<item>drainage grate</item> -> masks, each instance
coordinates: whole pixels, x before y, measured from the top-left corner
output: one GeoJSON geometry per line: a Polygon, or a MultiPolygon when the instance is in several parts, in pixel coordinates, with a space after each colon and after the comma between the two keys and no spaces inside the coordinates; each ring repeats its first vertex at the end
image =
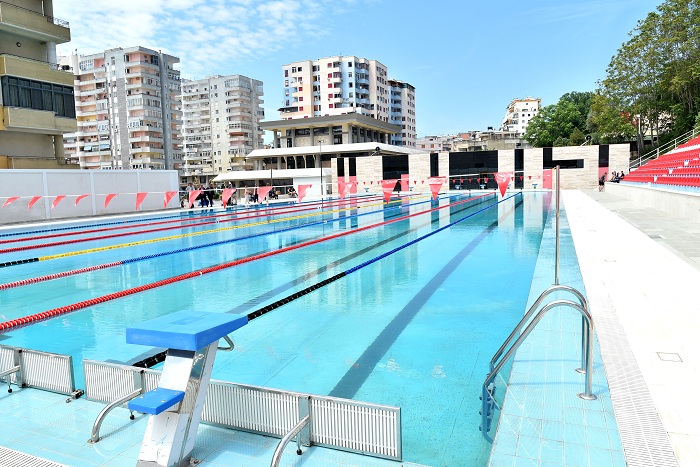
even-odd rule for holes
{"type": "Polygon", "coordinates": [[[63,464],[57,463],[44,459],[13,450],[0,446],[0,466],[7,467],[67,467],[63,464]]]}
{"type": "Polygon", "coordinates": [[[608,380],[613,407],[628,467],[678,467],[679,464],[670,442],[668,435],[661,421],[624,331],[614,310],[609,307],[609,297],[606,303],[598,303],[593,307],[597,334],[608,380]]]}

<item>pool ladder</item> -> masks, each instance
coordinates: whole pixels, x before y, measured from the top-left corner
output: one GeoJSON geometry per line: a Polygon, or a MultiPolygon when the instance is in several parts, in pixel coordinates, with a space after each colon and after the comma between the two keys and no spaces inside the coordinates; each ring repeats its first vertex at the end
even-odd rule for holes
{"type": "Polygon", "coordinates": [[[582,294],[573,287],[562,285],[553,285],[543,292],[528,310],[514,329],[491,359],[489,372],[483,384],[481,397],[482,405],[480,413],[482,419],[480,429],[487,440],[496,404],[495,398],[496,388],[494,381],[497,375],[538,323],[549,310],[558,307],[567,307],[572,308],[580,312],[582,316],[582,344],[581,367],[575,370],[586,375],[584,392],[577,395],[585,400],[595,400],[596,396],[592,392],[592,377],[593,323],[586,300],[582,294]],[[539,310],[531,321],[529,320],[547,296],[555,292],[569,292],[577,299],[579,303],[569,300],[553,300],[539,310]]]}

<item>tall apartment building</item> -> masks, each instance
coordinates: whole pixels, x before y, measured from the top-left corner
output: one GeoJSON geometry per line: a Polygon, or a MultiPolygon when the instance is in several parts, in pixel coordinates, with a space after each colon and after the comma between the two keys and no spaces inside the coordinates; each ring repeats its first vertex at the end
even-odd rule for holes
{"type": "Polygon", "coordinates": [[[182,161],[181,130],[180,72],[174,68],[180,58],[139,46],[127,48],[117,48],[89,55],[62,57],[62,63],[69,63],[74,71],[75,104],[79,130],[74,134],[67,136],[66,156],[78,160],[82,169],[179,169],[182,161]]]}
{"type": "Polygon", "coordinates": [[[244,157],[255,149],[263,148],[264,142],[260,121],[264,119],[263,100],[263,82],[240,75],[221,76],[217,75],[200,80],[184,80],[182,84],[184,159],[181,175],[182,181],[203,183],[219,173],[243,169],[245,165],[244,157]]]}
{"type": "Polygon", "coordinates": [[[370,60],[353,56],[333,56],[320,59],[295,62],[283,66],[284,81],[283,96],[283,106],[279,109],[282,120],[334,116],[351,113],[356,113],[401,126],[403,130],[392,137],[391,144],[395,145],[415,147],[415,87],[405,82],[388,78],[388,68],[377,60],[370,60]]]}
{"type": "Polygon", "coordinates": [[[21,2],[0,2],[0,168],[19,169],[75,168],[65,163],[63,135],[76,129],[75,109],[73,95],[73,74],[57,65],[56,44],[70,42],[70,31],[68,22],[53,17],[53,0],[25,0],[21,2]]]}
{"type": "Polygon", "coordinates": [[[524,134],[530,121],[539,111],[541,107],[541,99],[537,98],[527,97],[523,99],[516,98],[512,100],[508,107],[501,126],[501,131],[516,133],[519,137],[524,134]]]}
{"type": "Polygon", "coordinates": [[[415,108],[415,87],[405,82],[397,80],[389,79],[390,93],[390,123],[401,126],[403,132],[392,135],[390,144],[400,146],[416,147],[416,131],[415,108]]]}

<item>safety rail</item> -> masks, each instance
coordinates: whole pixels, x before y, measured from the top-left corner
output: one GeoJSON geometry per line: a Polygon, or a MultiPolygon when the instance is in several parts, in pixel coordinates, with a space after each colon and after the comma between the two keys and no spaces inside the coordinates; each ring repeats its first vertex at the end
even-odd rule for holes
{"type": "Polygon", "coordinates": [[[73,376],[72,357],[65,355],[9,346],[0,345],[0,379],[8,384],[8,393],[12,392],[11,384],[15,384],[18,388],[27,387],[42,389],[62,394],[71,395],[76,394],[73,376]]]}
{"type": "MultiPolygon", "coordinates": [[[[304,416],[309,415],[308,437],[303,433],[302,444],[321,446],[393,460],[402,460],[401,433],[401,408],[330,397],[306,394],[235,383],[211,380],[202,412],[202,422],[233,429],[282,438],[292,431],[304,416]]],[[[109,403],[138,389],[134,374],[142,372],[142,385],[144,393],[158,386],[161,371],[112,363],[83,360],[87,399],[109,403]]],[[[190,404],[186,398],[182,404],[190,404]]]]}
{"type": "Polygon", "coordinates": [[[630,170],[638,168],[649,161],[657,158],[665,153],[678,148],[678,146],[687,142],[700,134],[700,127],[694,128],[670,141],[648,152],[642,156],[641,154],[641,150],[639,150],[640,155],[636,161],[630,162],[630,170]]]}
{"type": "Polygon", "coordinates": [[[300,436],[296,436],[309,424],[309,415],[307,415],[301,419],[294,428],[281,439],[273,455],[271,463],[271,467],[278,467],[282,455],[286,446],[292,438],[297,437],[296,444],[297,442],[297,455],[302,455],[301,446],[301,436],[300,436]]]}
{"type": "MultiPolygon", "coordinates": [[[[490,425],[492,414],[492,409],[495,404],[495,388],[492,384],[503,367],[548,311],[554,308],[563,306],[572,308],[580,312],[586,324],[587,329],[583,360],[585,373],[585,383],[584,392],[577,395],[584,400],[595,400],[596,396],[592,392],[592,384],[593,320],[588,310],[575,302],[568,300],[554,300],[543,307],[532,319],[502,358],[500,358],[485,379],[482,388],[482,408],[481,412],[482,420],[480,428],[485,437],[490,430],[490,425]]],[[[511,339],[510,335],[507,341],[511,339]]]]}

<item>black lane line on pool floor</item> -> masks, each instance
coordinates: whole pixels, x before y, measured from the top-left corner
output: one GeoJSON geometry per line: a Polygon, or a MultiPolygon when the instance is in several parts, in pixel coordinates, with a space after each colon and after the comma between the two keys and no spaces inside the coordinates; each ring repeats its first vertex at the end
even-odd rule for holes
{"type": "MultiPolygon", "coordinates": [[[[295,286],[307,281],[312,278],[316,277],[330,269],[334,268],[391,242],[409,234],[418,229],[410,229],[388,238],[380,241],[346,256],[290,281],[249,300],[227,312],[233,314],[241,314],[265,301],[290,289],[295,286]]],[[[477,203],[473,205],[467,205],[450,214],[456,214],[474,207],[483,201],[476,199],[477,203]]],[[[390,219],[400,214],[392,214],[389,218],[390,219]]],[[[433,220],[428,223],[433,223],[433,220]]]]}
{"type": "MultiPolygon", "coordinates": [[[[497,219],[485,229],[443,267],[406,305],[392,320],[366,349],[330,392],[328,396],[352,399],[365,382],[373,370],[404,330],[429,299],[447,278],[455,271],[458,266],[491,232],[497,228],[501,219],[497,219]]],[[[503,217],[511,214],[523,203],[522,199],[514,205],[514,209],[503,217]]]]}

